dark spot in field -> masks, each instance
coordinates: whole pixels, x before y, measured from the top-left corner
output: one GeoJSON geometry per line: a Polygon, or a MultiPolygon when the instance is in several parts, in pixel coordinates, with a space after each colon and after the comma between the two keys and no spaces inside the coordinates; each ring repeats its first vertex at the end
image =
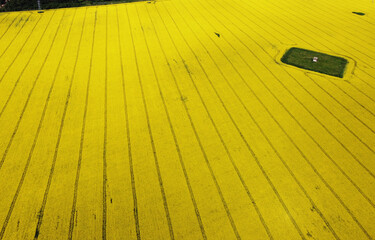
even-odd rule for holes
{"type": "Polygon", "coordinates": [[[354,14],[362,16],[366,14],[362,12],[351,12],[354,14]]]}
{"type": "Polygon", "coordinates": [[[216,36],[220,38],[220,34],[216,32],[214,32],[216,36]]]}
{"type": "Polygon", "coordinates": [[[34,239],[37,239],[39,235],[39,230],[37,227],[34,237],[34,239]]]}
{"type": "Polygon", "coordinates": [[[315,189],[318,190],[320,189],[320,186],[315,186],[315,189]]]}
{"type": "Polygon", "coordinates": [[[191,73],[191,72],[188,66],[184,60],[182,60],[185,67],[185,68],[190,75],[191,73]]]}
{"type": "Polygon", "coordinates": [[[185,102],[189,99],[185,96],[181,96],[181,98],[180,98],[182,102],[185,102]]]}
{"type": "Polygon", "coordinates": [[[113,201],[111,197],[110,201],[111,205],[113,201]]]}
{"type": "Polygon", "coordinates": [[[22,22],[23,18],[22,16],[17,23],[16,21],[15,27],[16,27],[22,22]]]}
{"type": "Polygon", "coordinates": [[[309,237],[312,237],[311,233],[307,232],[307,234],[305,234],[309,237]]]}

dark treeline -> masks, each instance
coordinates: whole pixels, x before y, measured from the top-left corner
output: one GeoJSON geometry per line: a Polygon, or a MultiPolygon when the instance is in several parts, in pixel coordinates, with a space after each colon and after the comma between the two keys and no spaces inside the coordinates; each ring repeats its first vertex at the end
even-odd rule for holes
{"type": "MultiPolygon", "coordinates": [[[[43,9],[59,8],[85,6],[101,4],[121,2],[126,2],[137,1],[135,0],[40,0],[43,9]]],[[[30,10],[34,10],[38,9],[37,2],[37,0],[0,0],[1,4],[5,4],[1,9],[0,7],[0,11],[11,11],[30,10]]]]}

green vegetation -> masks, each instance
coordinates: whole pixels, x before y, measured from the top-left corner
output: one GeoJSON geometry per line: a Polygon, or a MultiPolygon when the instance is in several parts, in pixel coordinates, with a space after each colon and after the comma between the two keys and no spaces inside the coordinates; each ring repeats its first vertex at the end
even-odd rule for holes
{"type": "Polygon", "coordinates": [[[304,49],[292,47],[286,52],[281,59],[282,62],[291,65],[301,68],[321,73],[342,78],[344,74],[345,68],[348,62],[347,60],[343,58],[304,49]]]}
{"type": "Polygon", "coordinates": [[[364,16],[366,14],[362,12],[352,12],[352,13],[357,15],[364,16]]]}
{"type": "MultiPolygon", "coordinates": [[[[63,8],[68,7],[76,7],[83,6],[98,5],[115,3],[126,2],[130,2],[139,1],[137,0],[40,0],[43,9],[63,8]]],[[[37,4],[37,0],[7,0],[9,1],[5,4],[3,8],[0,8],[0,12],[9,11],[32,10],[36,10],[38,9],[37,4]]]]}

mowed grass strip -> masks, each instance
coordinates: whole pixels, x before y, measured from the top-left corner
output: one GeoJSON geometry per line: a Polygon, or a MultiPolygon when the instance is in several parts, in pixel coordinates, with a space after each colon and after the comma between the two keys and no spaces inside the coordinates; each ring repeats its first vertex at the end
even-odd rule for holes
{"type": "Polygon", "coordinates": [[[347,60],[343,58],[322,53],[304,49],[292,47],[286,52],[281,59],[282,62],[290,65],[309,70],[337,77],[343,78],[344,73],[346,66],[348,62],[347,60]]]}

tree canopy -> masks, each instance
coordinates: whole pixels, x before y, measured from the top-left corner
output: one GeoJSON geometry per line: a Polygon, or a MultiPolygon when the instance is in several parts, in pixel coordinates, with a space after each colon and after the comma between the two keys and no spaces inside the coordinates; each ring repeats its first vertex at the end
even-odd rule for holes
{"type": "MultiPolygon", "coordinates": [[[[130,2],[135,0],[40,0],[43,9],[59,8],[68,7],[88,6],[89,5],[101,4],[111,2],[130,2]]],[[[11,11],[30,10],[34,10],[38,9],[37,2],[37,0],[8,0],[8,2],[3,6],[5,7],[0,8],[0,11],[11,11]]],[[[4,0],[0,0],[2,3],[6,1],[4,0]]]]}

